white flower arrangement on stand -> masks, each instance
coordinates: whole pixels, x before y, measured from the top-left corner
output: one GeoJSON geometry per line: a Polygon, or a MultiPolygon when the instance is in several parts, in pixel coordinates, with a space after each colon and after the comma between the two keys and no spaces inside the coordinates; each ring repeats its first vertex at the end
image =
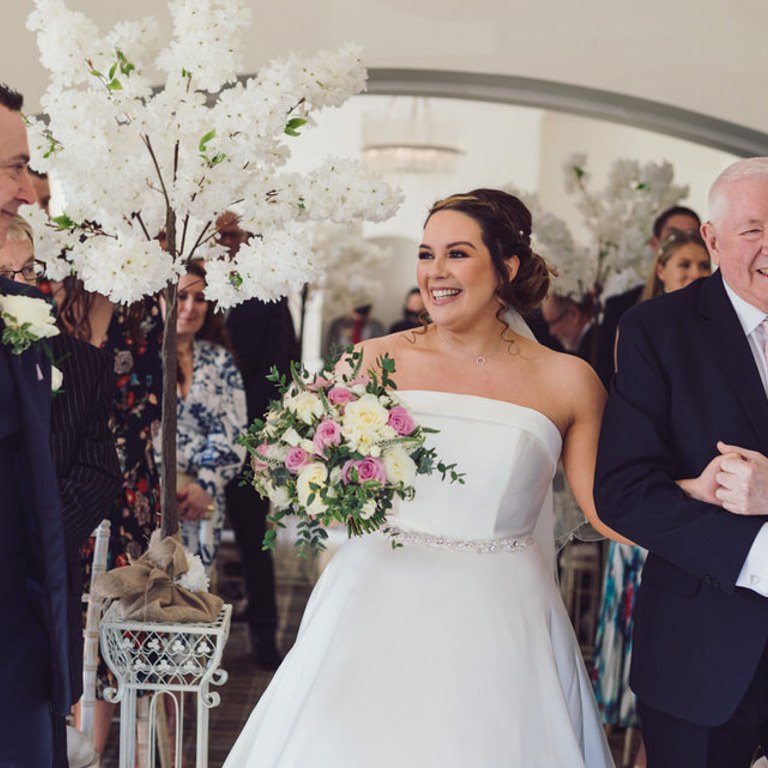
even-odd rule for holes
{"type": "MultiPolygon", "coordinates": [[[[207,296],[226,308],[253,297],[272,301],[320,278],[323,269],[312,249],[313,221],[384,220],[395,212],[401,195],[366,170],[362,163],[332,157],[308,174],[279,172],[297,136],[312,125],[312,112],[340,104],[366,87],[360,49],[352,45],[305,60],[291,54],[244,81],[238,81],[243,41],[251,16],[244,0],[174,0],[168,4],[174,33],[161,49],[155,19],[119,23],[103,38],[88,17],[68,9],[64,0],[36,0],[27,26],[36,32],[43,65],[50,71],[50,85],[41,102],[50,122],[31,121],[32,165],[39,171],[50,171],[61,187],[67,210],[51,227],[34,209],[27,210],[38,238],[37,251],[53,280],[77,273],[88,289],[125,304],[162,291],[167,307],[163,354],[165,372],[175,371],[176,284],[191,258],[206,258],[207,296]],[[231,261],[214,242],[216,217],[234,206],[241,212],[240,226],[258,234],[231,261]],[[165,77],[162,89],[152,89],[151,65],[165,77]]],[[[163,402],[163,533],[175,533],[175,375],[165,375],[163,402]]]]}
{"type": "Polygon", "coordinates": [[[588,296],[598,309],[602,299],[643,281],[650,266],[649,236],[655,217],[664,210],[678,203],[688,195],[688,187],[673,184],[674,170],[669,162],[640,164],[637,160],[620,158],[611,163],[605,187],[598,192],[590,189],[586,154],[572,154],[564,165],[566,191],[578,195],[577,208],[591,237],[590,244],[577,243],[565,221],[544,210],[536,194],[517,193],[531,209],[534,223],[534,246],[559,272],[554,284],[555,293],[581,301],[588,296]]]}

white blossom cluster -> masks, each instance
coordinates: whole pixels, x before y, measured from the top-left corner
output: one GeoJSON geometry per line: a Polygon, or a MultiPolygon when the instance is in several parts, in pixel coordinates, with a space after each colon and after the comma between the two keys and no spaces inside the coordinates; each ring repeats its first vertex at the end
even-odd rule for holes
{"type": "Polygon", "coordinates": [[[678,203],[688,195],[688,187],[673,184],[674,171],[672,165],[666,161],[660,164],[649,162],[641,165],[637,160],[620,158],[611,165],[604,188],[598,192],[590,189],[590,176],[586,169],[586,154],[572,154],[564,165],[566,191],[578,196],[577,207],[591,236],[591,242],[585,245],[576,242],[564,221],[544,210],[535,195],[519,195],[532,211],[534,248],[557,268],[559,275],[553,282],[553,290],[558,294],[579,299],[588,294],[604,299],[644,280],[651,265],[652,255],[648,243],[655,217],[664,210],[678,203]]]}
{"type": "Polygon", "coordinates": [[[322,276],[317,285],[324,289],[323,312],[332,317],[344,315],[357,306],[374,303],[381,293],[381,280],[373,276],[391,259],[391,251],[364,238],[353,228],[328,222],[316,225],[312,247],[322,269],[322,276]]]}
{"type": "Polygon", "coordinates": [[[31,121],[30,140],[33,168],[52,173],[60,185],[66,216],[57,219],[61,232],[36,220],[37,252],[53,278],[78,273],[88,289],[100,292],[117,302],[131,302],[175,282],[190,257],[203,257],[208,263],[208,294],[226,308],[252,297],[275,299],[319,278],[321,265],[312,252],[307,222],[322,221],[384,220],[394,213],[402,197],[358,162],[329,158],[312,173],[302,175],[280,172],[298,135],[312,127],[312,111],[338,105],[365,88],[366,74],[358,47],[351,45],[304,60],[290,54],[243,82],[235,80],[250,16],[244,0],[172,0],[168,6],[174,27],[170,40],[159,41],[154,19],[120,23],[104,38],[85,15],[68,9],[64,0],[36,0],[27,26],[36,32],[43,65],[50,71],[50,86],[41,101],[49,122],[31,121]],[[235,207],[242,212],[241,227],[258,234],[231,263],[213,242],[216,216],[235,207]],[[175,217],[175,237],[167,254],[156,242],[171,214],[175,217]],[[161,89],[152,89],[151,73],[160,71],[166,79],[161,89]]]}

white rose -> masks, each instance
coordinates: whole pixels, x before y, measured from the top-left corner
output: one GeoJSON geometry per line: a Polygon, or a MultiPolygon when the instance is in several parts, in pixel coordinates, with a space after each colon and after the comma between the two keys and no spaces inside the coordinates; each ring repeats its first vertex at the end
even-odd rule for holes
{"type": "Polygon", "coordinates": [[[402,483],[406,486],[411,485],[415,477],[417,468],[416,465],[409,455],[399,446],[392,446],[385,451],[382,460],[388,481],[394,484],[402,483]]]}
{"type": "Polygon", "coordinates": [[[61,388],[63,381],[63,373],[59,368],[52,364],[51,369],[51,386],[52,392],[57,392],[61,388]]]}
{"type": "Polygon", "coordinates": [[[306,390],[300,392],[293,397],[287,399],[285,403],[286,407],[291,411],[303,422],[307,424],[312,424],[314,420],[321,418],[323,414],[323,404],[319,397],[314,393],[306,390]]]}
{"type": "Polygon", "coordinates": [[[301,470],[296,481],[296,490],[299,503],[305,508],[309,514],[322,514],[325,510],[325,505],[320,496],[319,490],[314,492],[310,487],[311,484],[317,485],[322,488],[326,483],[328,475],[326,465],[316,462],[308,465],[301,470]],[[315,497],[310,506],[308,503],[309,496],[315,492],[315,497]]]}
{"type": "Polygon", "coordinates": [[[381,455],[381,449],[379,445],[375,445],[371,446],[368,456],[369,455],[374,458],[379,458],[381,455]]]}
{"type": "Polygon", "coordinates": [[[52,337],[58,335],[60,331],[56,325],[53,317],[51,304],[44,300],[21,295],[11,295],[9,296],[0,296],[0,311],[6,324],[10,327],[18,327],[24,324],[29,323],[28,331],[30,335],[36,339],[52,337]]]}
{"type": "Polygon", "coordinates": [[[364,503],[360,511],[360,517],[365,520],[369,519],[371,517],[375,514],[376,510],[376,502],[372,499],[367,499],[364,503]]]}
{"type": "Polygon", "coordinates": [[[302,438],[301,437],[296,430],[292,428],[288,428],[281,436],[282,441],[293,447],[298,446],[300,443],[302,438]]]}
{"type": "Polygon", "coordinates": [[[315,452],[315,448],[314,444],[311,440],[307,439],[300,439],[299,446],[309,454],[311,455],[315,452]]]}
{"type": "Polygon", "coordinates": [[[290,496],[285,486],[274,486],[274,484],[270,490],[269,499],[276,510],[286,509],[290,504],[290,496]]]}

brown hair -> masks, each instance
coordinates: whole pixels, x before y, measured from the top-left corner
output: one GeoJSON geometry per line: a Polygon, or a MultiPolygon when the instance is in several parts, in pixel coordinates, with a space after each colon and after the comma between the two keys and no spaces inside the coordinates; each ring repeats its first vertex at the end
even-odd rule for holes
{"type": "Polygon", "coordinates": [[[531,250],[531,235],[532,219],[529,209],[516,197],[501,190],[480,188],[463,194],[455,194],[436,202],[430,210],[426,222],[438,211],[449,210],[461,212],[475,220],[480,227],[484,245],[488,248],[498,281],[497,297],[501,305],[499,318],[507,308],[512,307],[524,315],[538,307],[548,292],[552,270],[543,258],[531,250]],[[513,280],[508,279],[507,261],[515,255],[519,260],[519,269],[513,280]]]}
{"type": "MultiPolygon", "coordinates": [[[[215,301],[207,300],[207,306],[205,318],[199,331],[195,334],[195,338],[208,341],[225,347],[229,352],[233,353],[231,342],[225,326],[224,315],[219,312],[215,301]]],[[[202,260],[194,260],[187,263],[186,273],[200,278],[204,281],[206,277],[206,271],[202,260]]],[[[183,384],[184,378],[180,366],[177,366],[177,381],[183,384]]]]}
{"type": "Polygon", "coordinates": [[[645,301],[660,295],[664,292],[664,286],[657,273],[659,266],[664,266],[679,249],[686,245],[695,245],[707,252],[706,244],[697,230],[689,230],[685,231],[673,230],[661,243],[656,253],[652,268],[647,280],[639,301],[645,301]]]}

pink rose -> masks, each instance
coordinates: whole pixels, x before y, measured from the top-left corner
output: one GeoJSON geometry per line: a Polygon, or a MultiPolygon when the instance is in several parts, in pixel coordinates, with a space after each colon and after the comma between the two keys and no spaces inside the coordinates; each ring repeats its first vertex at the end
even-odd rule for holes
{"type": "Polygon", "coordinates": [[[297,474],[306,466],[310,463],[308,453],[302,448],[298,446],[292,446],[287,453],[284,462],[287,469],[293,474],[297,474]]]}
{"type": "Polygon", "coordinates": [[[308,389],[315,392],[321,389],[328,389],[333,383],[332,381],[320,376],[317,376],[312,383],[308,385],[308,389]]]}
{"type": "Polygon", "coordinates": [[[343,465],[341,474],[342,482],[346,485],[350,484],[352,481],[350,474],[351,470],[356,467],[357,462],[352,459],[348,459],[343,465]]]}
{"type": "Polygon", "coordinates": [[[316,429],[313,441],[315,452],[319,455],[324,455],[324,447],[339,445],[341,441],[340,426],[335,422],[327,419],[320,422],[316,429]]]}
{"type": "Polygon", "coordinates": [[[251,461],[253,472],[263,472],[268,469],[268,465],[257,458],[257,455],[266,456],[268,452],[269,444],[265,441],[255,448],[255,453],[252,457],[251,461]]]}
{"type": "Polygon", "coordinates": [[[328,393],[328,397],[330,402],[336,405],[342,405],[347,403],[354,399],[354,394],[347,388],[339,386],[334,386],[328,393]]]}
{"type": "Polygon", "coordinates": [[[359,483],[363,483],[369,481],[377,481],[383,483],[386,481],[386,473],[383,464],[379,459],[369,456],[357,462],[357,467],[359,479],[359,483]]]}
{"type": "Polygon", "coordinates": [[[416,429],[416,425],[407,409],[403,406],[397,405],[390,410],[388,418],[388,423],[395,431],[400,436],[405,436],[409,435],[416,429]]]}

